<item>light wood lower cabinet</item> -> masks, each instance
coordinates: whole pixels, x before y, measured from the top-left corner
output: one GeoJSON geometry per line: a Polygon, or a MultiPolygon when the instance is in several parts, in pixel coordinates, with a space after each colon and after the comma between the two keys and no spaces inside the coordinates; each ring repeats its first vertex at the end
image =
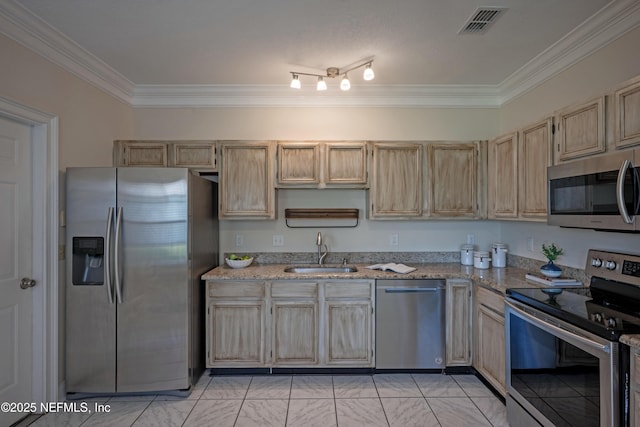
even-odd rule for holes
{"type": "Polygon", "coordinates": [[[266,283],[262,282],[229,282],[208,282],[207,287],[207,320],[206,329],[207,367],[220,366],[229,366],[244,367],[265,365],[265,331],[266,317],[264,296],[266,283]]]}
{"type": "Polygon", "coordinates": [[[631,352],[631,364],[630,368],[631,374],[630,401],[630,427],[640,427],[640,350],[635,350],[631,352]]]}
{"type": "Polygon", "coordinates": [[[497,293],[476,285],[475,292],[475,338],[474,367],[502,396],[506,396],[505,334],[504,305],[504,297],[497,293]]]}
{"type": "Polygon", "coordinates": [[[221,281],[207,281],[207,368],[234,367],[324,367],[330,366],[374,367],[374,281],[329,280],[323,281],[221,281]]]}
{"type": "Polygon", "coordinates": [[[374,366],[374,331],[373,318],[374,287],[372,281],[350,283],[327,283],[325,289],[326,349],[326,365],[359,366],[374,366]]]}
{"type": "Polygon", "coordinates": [[[446,366],[470,366],[472,363],[472,302],[472,284],[471,280],[455,279],[447,280],[446,301],[446,366]]]}
{"type": "Polygon", "coordinates": [[[271,350],[270,354],[273,365],[299,365],[312,366],[318,364],[318,283],[314,282],[277,282],[271,283],[271,319],[272,329],[271,350]]]}

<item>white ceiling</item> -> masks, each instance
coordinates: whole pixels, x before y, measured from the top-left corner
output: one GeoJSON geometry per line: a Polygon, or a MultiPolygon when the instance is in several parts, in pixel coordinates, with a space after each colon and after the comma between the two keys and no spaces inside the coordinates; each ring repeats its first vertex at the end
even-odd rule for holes
{"type": "MultiPolygon", "coordinates": [[[[210,90],[269,88],[270,93],[289,91],[290,71],[324,73],[327,67],[343,68],[373,58],[376,78],[372,83],[363,82],[360,72],[350,75],[356,93],[366,94],[365,85],[397,92],[407,88],[446,88],[455,91],[486,88],[498,91],[520,74],[539,65],[540,61],[554,52],[561,57],[569,50],[568,41],[576,45],[592,36],[589,31],[613,25],[618,13],[636,3],[632,0],[328,0],[104,0],[0,0],[9,5],[14,16],[18,10],[24,25],[50,26],[62,33],[48,39],[70,42],[73,49],[86,53],[100,65],[98,72],[107,73],[134,89],[131,97],[160,92],[167,89],[206,87],[210,90]],[[507,8],[484,35],[460,35],[459,31],[476,9],[485,6],[507,8]]],[[[315,86],[315,78],[302,76],[304,88],[315,86]]],[[[330,91],[337,91],[338,81],[329,80],[330,91]]]]}

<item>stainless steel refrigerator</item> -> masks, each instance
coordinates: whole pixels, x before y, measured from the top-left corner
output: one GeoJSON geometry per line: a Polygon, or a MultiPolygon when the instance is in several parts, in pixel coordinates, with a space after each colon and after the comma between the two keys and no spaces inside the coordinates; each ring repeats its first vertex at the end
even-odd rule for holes
{"type": "Polygon", "coordinates": [[[217,189],[215,183],[192,174],[185,168],[68,168],[66,175],[66,389],[68,393],[124,393],[181,390],[187,392],[204,369],[204,292],[200,275],[218,264],[217,189]]]}

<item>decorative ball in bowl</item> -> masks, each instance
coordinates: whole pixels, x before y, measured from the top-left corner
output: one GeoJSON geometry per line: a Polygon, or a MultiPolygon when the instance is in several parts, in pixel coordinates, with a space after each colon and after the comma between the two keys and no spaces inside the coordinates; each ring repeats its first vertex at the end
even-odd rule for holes
{"type": "Polygon", "coordinates": [[[225,258],[225,260],[228,266],[232,268],[244,268],[248,266],[252,263],[253,259],[253,257],[250,257],[246,258],[239,258],[235,259],[225,258]]]}

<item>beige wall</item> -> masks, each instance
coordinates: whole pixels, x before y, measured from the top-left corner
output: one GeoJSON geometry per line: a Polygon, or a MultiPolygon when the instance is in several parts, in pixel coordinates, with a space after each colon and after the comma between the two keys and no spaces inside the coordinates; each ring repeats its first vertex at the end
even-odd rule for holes
{"type": "MultiPolygon", "coordinates": [[[[640,43],[640,28],[637,28],[553,78],[533,90],[503,106],[500,113],[500,133],[505,133],[549,115],[554,111],[596,96],[609,93],[621,83],[640,74],[640,55],[637,54],[640,43]]],[[[502,240],[509,244],[512,253],[543,260],[540,250],[540,245],[545,242],[556,242],[565,249],[566,254],[559,259],[560,264],[584,268],[588,248],[633,252],[637,253],[640,246],[640,236],[620,233],[606,233],[587,230],[575,230],[537,224],[502,222],[501,227],[502,240]],[[534,239],[535,252],[529,251],[526,240],[530,237],[534,239]]],[[[608,123],[608,143],[613,142],[610,123],[608,123]]]]}
{"type": "Polygon", "coordinates": [[[356,107],[328,108],[298,107],[293,108],[270,107],[266,108],[198,108],[166,109],[134,108],[134,137],[142,139],[166,138],[220,139],[317,140],[432,140],[445,139],[458,140],[485,139],[495,135],[498,130],[498,109],[438,109],[416,108],[360,108],[356,107]]]}
{"type": "Polygon", "coordinates": [[[69,166],[110,166],[112,162],[112,140],[131,137],[133,130],[133,119],[131,107],[62,69],[4,36],[0,35],[0,55],[2,62],[0,69],[0,96],[7,97],[30,107],[55,115],[59,118],[59,168],[63,171],[69,166]]]}

